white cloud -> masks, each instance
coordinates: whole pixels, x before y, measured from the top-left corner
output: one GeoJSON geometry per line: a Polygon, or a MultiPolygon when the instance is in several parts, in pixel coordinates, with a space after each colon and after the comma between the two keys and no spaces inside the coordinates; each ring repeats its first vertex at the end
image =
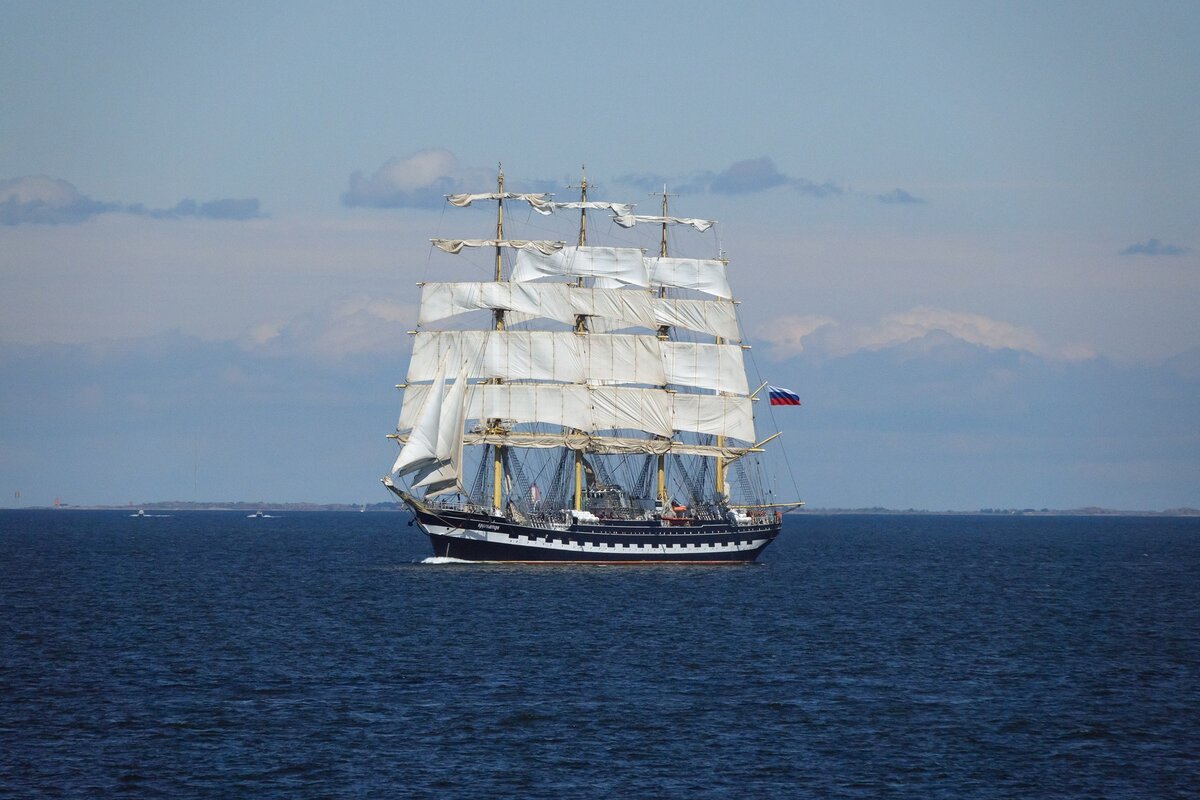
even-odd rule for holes
{"type": "Polygon", "coordinates": [[[431,279],[427,263],[429,225],[400,216],[337,220],[303,216],[262,219],[236,225],[196,218],[182,219],[168,225],[141,215],[103,214],[83,225],[44,225],[0,226],[0,272],[12,277],[0,295],[0,341],[78,343],[110,338],[146,337],[172,329],[209,340],[256,339],[262,343],[276,336],[287,322],[316,309],[330,308],[342,298],[362,296],[417,301],[416,280],[431,279]]]}
{"type": "Polygon", "coordinates": [[[803,340],[819,329],[837,324],[831,318],[816,316],[785,315],[774,319],[757,332],[757,338],[768,342],[771,357],[779,360],[800,354],[805,350],[803,340]]]}
{"type": "Polygon", "coordinates": [[[98,202],[82,194],[70,182],[41,175],[35,175],[0,181],[0,224],[15,225],[23,223],[52,224],[80,222],[100,213],[117,209],[115,204],[98,202]]]}
{"type": "Polygon", "coordinates": [[[404,158],[392,158],[381,166],[368,178],[360,170],[351,174],[349,188],[342,198],[344,205],[383,208],[412,207],[438,207],[444,202],[444,195],[459,191],[462,187],[458,161],[454,154],[444,149],[424,149],[404,158]]]}
{"type": "Polygon", "coordinates": [[[42,203],[55,208],[62,208],[70,206],[80,201],[83,197],[69,182],[59,179],[55,179],[42,175],[0,181],[0,203],[13,202],[23,205],[35,203],[42,203]]]}
{"type": "Polygon", "coordinates": [[[343,298],[330,307],[300,314],[284,322],[261,323],[252,327],[239,340],[245,350],[271,355],[309,355],[325,358],[337,358],[364,353],[397,354],[408,352],[407,332],[415,324],[417,313],[415,304],[363,295],[343,298]]]}
{"type": "Polygon", "coordinates": [[[0,181],[0,224],[14,226],[25,223],[58,225],[83,222],[99,214],[119,212],[159,219],[176,219],[191,217],[225,220],[251,220],[263,217],[258,198],[223,198],[199,203],[191,199],[186,199],[169,209],[149,209],[140,203],[125,205],[95,200],[83,194],[73,185],[67,181],[42,175],[35,175],[0,181]]]}
{"type": "Polygon", "coordinates": [[[856,350],[865,349],[874,350],[919,338],[934,331],[943,331],[961,340],[991,349],[1015,349],[1044,355],[1048,347],[1034,332],[981,315],[933,308],[917,308],[888,316],[874,326],[856,331],[852,341],[856,350]]]}
{"type": "Polygon", "coordinates": [[[803,353],[807,346],[821,354],[835,357],[861,351],[875,351],[913,341],[935,332],[945,333],[961,341],[992,350],[1011,349],[1057,360],[1085,360],[1095,356],[1094,350],[1085,345],[1050,346],[1034,331],[978,314],[934,308],[920,307],[889,315],[870,325],[846,326],[824,317],[787,315],[772,320],[758,332],[758,336],[771,344],[770,355],[779,360],[803,353]]]}

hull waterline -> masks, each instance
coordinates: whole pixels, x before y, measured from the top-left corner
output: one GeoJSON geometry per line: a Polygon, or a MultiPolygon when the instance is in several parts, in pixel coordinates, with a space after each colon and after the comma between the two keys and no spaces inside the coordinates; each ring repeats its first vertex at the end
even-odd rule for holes
{"type": "Polygon", "coordinates": [[[608,524],[540,527],[484,515],[417,508],[411,505],[417,525],[429,538],[435,556],[470,561],[496,562],[632,564],[659,563],[730,564],[754,562],[780,532],[780,522],[773,515],[761,524],[739,526],[720,521],[692,521],[687,525],[664,525],[656,520],[625,521],[608,524]]]}

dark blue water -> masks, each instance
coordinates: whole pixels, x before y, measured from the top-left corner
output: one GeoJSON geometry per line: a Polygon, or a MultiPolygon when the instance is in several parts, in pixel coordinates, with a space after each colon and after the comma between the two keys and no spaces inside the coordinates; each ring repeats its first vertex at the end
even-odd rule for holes
{"type": "Polygon", "coordinates": [[[191,513],[146,520],[108,512],[0,512],[0,794],[16,797],[666,797],[1161,798],[1198,796],[1200,784],[1200,520],[1172,519],[806,516],[793,521],[757,567],[518,567],[420,564],[428,548],[399,514],[286,514],[279,519],[247,520],[243,514],[191,513]]]}

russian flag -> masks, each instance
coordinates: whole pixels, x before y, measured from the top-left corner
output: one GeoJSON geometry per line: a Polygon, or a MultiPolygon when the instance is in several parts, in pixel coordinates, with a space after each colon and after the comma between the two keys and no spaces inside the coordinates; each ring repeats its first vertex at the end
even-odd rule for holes
{"type": "Polygon", "coordinates": [[[790,405],[799,406],[801,403],[799,395],[789,390],[773,386],[769,386],[769,400],[771,405],[790,405]]]}

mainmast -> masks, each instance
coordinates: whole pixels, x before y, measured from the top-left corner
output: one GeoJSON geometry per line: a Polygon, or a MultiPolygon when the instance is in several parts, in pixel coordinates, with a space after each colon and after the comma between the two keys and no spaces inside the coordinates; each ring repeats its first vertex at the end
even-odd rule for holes
{"type": "MultiPolygon", "coordinates": [[[[657,492],[658,500],[665,510],[668,501],[666,485],[666,456],[663,452],[657,456],[657,492]]],[[[661,198],[661,212],[663,219],[661,227],[660,257],[666,258],[667,253],[668,199],[667,187],[664,183],[661,198]]],[[[658,338],[664,341],[669,338],[669,326],[663,325],[658,328],[658,338]]],[[[666,286],[659,286],[659,298],[666,297],[666,286]]]]}
{"type": "MultiPolygon", "coordinates": [[[[502,279],[502,242],[504,238],[503,231],[503,213],[504,177],[501,163],[498,167],[497,190],[498,198],[496,230],[495,267],[494,280],[499,283],[502,279]]],[[[497,443],[493,448],[493,478],[492,507],[499,514],[502,510],[502,494],[504,473],[503,460],[503,446],[497,443]]],[[[494,309],[494,331],[503,331],[505,324],[504,310],[494,309]]],[[[493,419],[488,422],[494,432],[500,433],[501,420],[493,419]]],[[[491,382],[497,384],[503,383],[501,378],[494,378],[491,382]]]]}
{"type": "MultiPolygon", "coordinates": [[[[574,450],[574,476],[573,509],[582,511],[583,475],[584,458],[582,450],[574,450]]],[[[586,209],[588,184],[586,177],[586,168],[584,164],[581,168],[581,182],[579,187],[581,194],[580,221],[578,240],[578,244],[581,248],[586,245],[586,209]]],[[[576,315],[575,332],[582,335],[587,331],[585,315],[576,315]]],[[[576,282],[576,286],[582,286],[583,278],[579,277],[576,282]]]]}

